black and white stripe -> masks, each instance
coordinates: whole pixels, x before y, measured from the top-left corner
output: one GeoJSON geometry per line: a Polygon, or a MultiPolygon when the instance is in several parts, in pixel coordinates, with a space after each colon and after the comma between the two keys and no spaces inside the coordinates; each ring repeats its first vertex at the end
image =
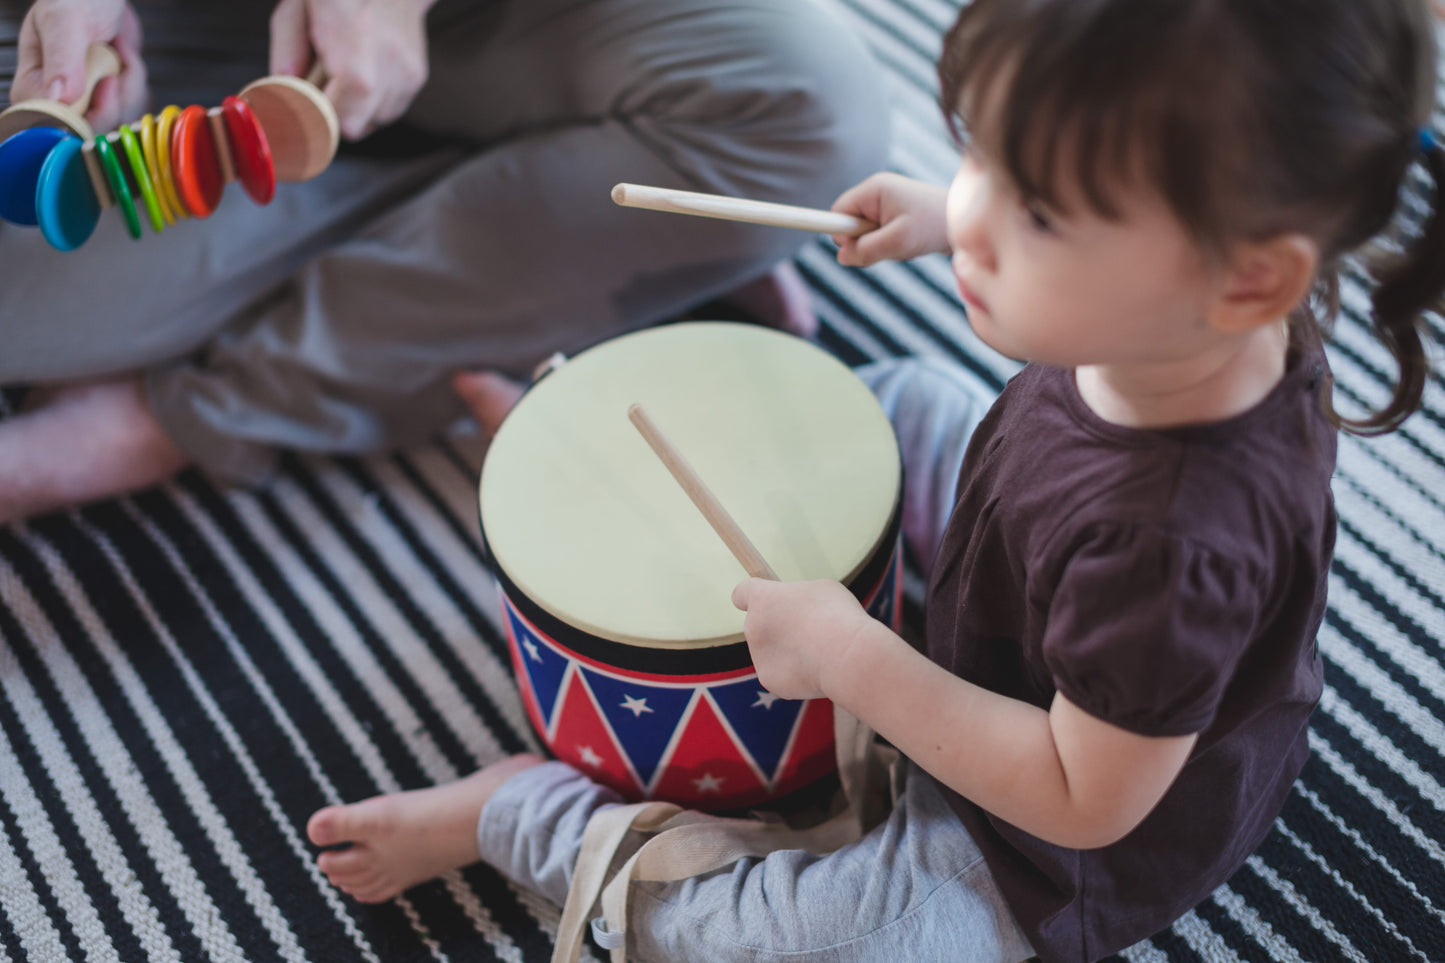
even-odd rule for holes
{"type": "MultiPolygon", "coordinates": [[[[220,492],[194,474],[155,492],[0,531],[0,961],[121,960],[546,960],[557,924],[557,910],[477,865],[380,907],[361,907],[335,893],[316,872],[303,823],[319,805],[447,780],[536,743],[515,694],[490,575],[476,535],[474,489],[481,453],[469,439],[452,439],[396,456],[367,459],[288,459],[276,484],[262,492],[220,492]]],[[[1270,837],[1244,868],[1174,928],[1121,954],[1130,961],[1445,960],[1445,378],[1437,371],[1426,390],[1426,409],[1395,436],[1342,440],[1335,488],[1341,521],[1329,612],[1320,634],[1327,688],[1312,728],[1313,756],[1270,837]]],[[[850,364],[906,353],[950,358],[995,391],[1018,367],[988,350],[969,331],[942,257],[857,271],[837,267],[831,243],[819,239],[798,257],[824,323],[822,343],[850,364]]],[[[840,0],[840,11],[868,38],[888,71],[895,108],[893,169],[942,184],[957,158],[937,111],[933,61],[957,0],[840,0]]],[[[1341,408],[1353,411],[1385,400],[1391,361],[1368,331],[1366,286],[1350,276],[1331,356],[1341,408]]],[[[907,572],[907,614],[917,624],[922,582],[907,572]]],[[[1426,185],[1415,180],[1406,211],[1421,215],[1426,185]]]]}

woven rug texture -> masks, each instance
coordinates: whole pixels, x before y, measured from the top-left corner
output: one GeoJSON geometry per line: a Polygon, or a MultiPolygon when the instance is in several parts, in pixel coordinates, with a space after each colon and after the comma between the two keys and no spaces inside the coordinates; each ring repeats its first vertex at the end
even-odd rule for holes
{"type": "MultiPolygon", "coordinates": [[[[79,961],[546,961],[558,910],[478,864],[381,906],[358,906],[318,874],[303,824],[320,805],[451,780],[503,755],[537,747],[512,680],[493,579],[479,544],[474,493],[483,449],[462,436],[391,456],[363,459],[287,457],[277,482],[263,491],[221,491],[193,473],[157,490],[0,530],[0,963],[79,961]]],[[[1390,437],[1342,440],[1334,489],[1341,518],[1327,616],[1319,637],[1327,684],[1311,729],[1312,757],[1266,843],[1231,880],[1171,929],[1121,954],[1130,961],[1445,961],[1445,369],[1438,348],[1423,411],[1390,437]]],[[[903,354],[946,356],[995,392],[1016,369],[971,335],[942,256],[861,271],[837,267],[831,243],[819,238],[797,258],[823,321],[820,343],[850,365],[903,354]]],[[[891,167],[909,176],[945,183],[957,160],[938,113],[932,63],[957,4],[948,0],[839,0],[889,72],[895,115],[891,167]]],[[[1387,395],[1390,359],[1365,328],[1366,286],[1350,276],[1331,356],[1341,407],[1379,404],[1387,395]]],[[[916,572],[907,581],[908,615],[917,624],[923,591],[916,572]]],[[[1419,214],[1427,186],[1414,182],[1404,215],[1419,214]]],[[[13,59],[15,37],[0,37],[0,66],[13,59]]],[[[1429,318],[1438,343],[1445,323],[1429,318]]]]}

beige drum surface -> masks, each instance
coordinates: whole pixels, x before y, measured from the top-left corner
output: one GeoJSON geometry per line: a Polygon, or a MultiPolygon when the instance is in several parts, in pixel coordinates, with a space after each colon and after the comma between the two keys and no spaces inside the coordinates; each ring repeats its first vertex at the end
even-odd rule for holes
{"type": "Polygon", "coordinates": [[[880,543],[899,495],[901,472],[893,430],[871,392],[840,361],[807,341],[752,325],[703,321],[671,325],[623,336],[577,355],[531,388],[501,426],[486,455],[480,483],[480,518],[490,551],[511,581],[543,609],[577,628],[617,642],[673,648],[741,641],[743,615],[730,604],[731,589],[747,575],[627,417],[628,406],[640,402],[684,457],[688,460],[782,579],[851,579],[880,543]]]}

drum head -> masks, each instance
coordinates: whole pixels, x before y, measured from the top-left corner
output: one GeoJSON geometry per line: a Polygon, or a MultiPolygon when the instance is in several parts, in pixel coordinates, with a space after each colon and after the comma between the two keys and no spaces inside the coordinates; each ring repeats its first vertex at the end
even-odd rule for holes
{"type": "Polygon", "coordinates": [[[746,573],[627,417],[630,404],[641,403],[782,579],[851,579],[879,549],[900,495],[901,467],[892,428],[869,389],[836,358],[799,338],[751,325],[707,322],[670,325],[621,337],[584,352],[549,374],[526,393],[492,440],[480,477],[481,525],[492,555],[513,584],[543,610],[575,627],[609,640],[668,649],[740,642],[744,615],[731,606],[731,591],[746,573]]]}

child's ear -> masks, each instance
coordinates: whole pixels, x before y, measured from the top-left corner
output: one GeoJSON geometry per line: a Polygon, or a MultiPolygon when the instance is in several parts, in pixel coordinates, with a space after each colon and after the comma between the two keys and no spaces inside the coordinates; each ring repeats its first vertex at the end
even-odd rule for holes
{"type": "Polygon", "coordinates": [[[1286,317],[1306,296],[1314,282],[1319,262],[1319,251],[1315,242],[1302,233],[1280,234],[1261,241],[1244,242],[1237,246],[1224,273],[1223,284],[1209,314],[1210,324],[1223,333],[1241,333],[1286,317]]]}

